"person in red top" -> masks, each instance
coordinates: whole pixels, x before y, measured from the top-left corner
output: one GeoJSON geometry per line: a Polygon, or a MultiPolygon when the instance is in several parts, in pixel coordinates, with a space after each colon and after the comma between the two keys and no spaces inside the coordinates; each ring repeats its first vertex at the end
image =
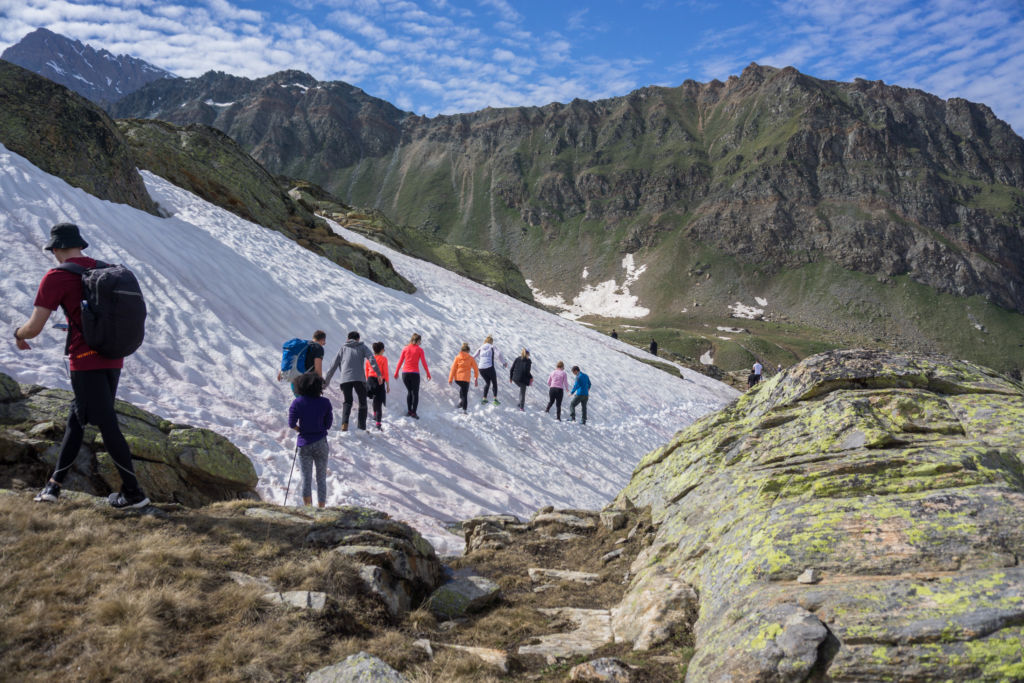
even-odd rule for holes
{"type": "MultiPolygon", "coordinates": [[[[118,425],[114,402],[123,362],[123,358],[108,358],[100,355],[86,345],[82,332],[81,304],[83,293],[80,275],[54,268],[48,271],[40,282],[30,319],[14,332],[18,350],[31,349],[26,340],[34,338],[42,332],[51,314],[60,307],[64,310],[68,324],[67,350],[71,383],[74,395],[55,470],[43,489],[33,500],[37,502],[57,502],[61,487],[82,445],[85,425],[92,423],[99,428],[105,446],[116,466],[122,482],[121,492],[109,494],[108,502],[115,508],[141,508],[150,503],[139,485],[134,470],[129,447],[118,425]]],[[[76,224],[62,223],[52,227],[50,241],[44,248],[52,252],[58,263],[72,262],[86,268],[93,268],[97,261],[82,254],[82,249],[88,247],[76,224]]]]}
{"type": "Polygon", "coordinates": [[[385,347],[383,342],[378,341],[372,344],[372,350],[374,354],[374,359],[381,372],[381,377],[373,370],[369,359],[366,360],[364,370],[367,377],[367,384],[369,388],[368,395],[372,400],[373,415],[375,422],[375,427],[378,431],[382,431],[382,406],[386,404],[386,393],[390,393],[389,370],[387,358],[383,354],[385,347]]]}
{"type": "Polygon", "coordinates": [[[408,345],[404,347],[398,361],[394,377],[398,378],[400,371],[407,390],[407,400],[408,416],[418,419],[418,406],[420,381],[419,366],[421,362],[429,382],[431,377],[424,353],[420,345],[421,335],[414,333],[408,345]]]}

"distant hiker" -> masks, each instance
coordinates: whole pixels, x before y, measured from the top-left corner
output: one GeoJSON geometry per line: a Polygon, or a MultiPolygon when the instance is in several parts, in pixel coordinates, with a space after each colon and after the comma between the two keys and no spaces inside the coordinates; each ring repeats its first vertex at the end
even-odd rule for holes
{"type": "Polygon", "coordinates": [[[344,397],[341,420],[341,431],[347,431],[353,400],[351,392],[355,391],[358,401],[357,425],[360,430],[366,430],[367,406],[366,375],[364,368],[364,360],[369,362],[375,372],[379,375],[381,371],[370,349],[360,341],[360,335],[356,330],[348,333],[346,342],[339,351],[327,375],[325,382],[328,386],[336,370],[341,369],[340,387],[344,397]]]}
{"type": "Polygon", "coordinates": [[[374,358],[381,371],[380,377],[375,373],[369,360],[365,361],[364,370],[367,377],[367,396],[372,400],[373,416],[376,430],[382,431],[382,406],[386,404],[386,393],[390,393],[389,368],[387,359],[383,354],[385,347],[383,342],[378,341],[372,344],[374,358]]]}
{"type": "Polygon", "coordinates": [[[782,370],[783,372],[783,367],[781,363],[780,362],[777,366],[776,370],[776,374],[781,374],[782,370]]]}
{"type": "Polygon", "coordinates": [[[556,368],[549,376],[547,382],[549,389],[549,401],[544,411],[548,413],[552,404],[556,404],[556,420],[561,421],[561,409],[564,393],[570,389],[568,383],[567,374],[564,370],[564,363],[561,361],[557,361],[556,368]]]}
{"type": "Polygon", "coordinates": [[[42,332],[51,314],[59,308],[63,309],[68,322],[65,352],[69,360],[70,381],[74,396],[70,409],[54,472],[40,493],[33,498],[37,502],[57,502],[62,485],[82,445],[85,426],[90,423],[98,427],[106,450],[114,463],[122,483],[120,492],[109,494],[108,503],[114,508],[142,508],[150,503],[138,482],[134,469],[130,449],[120,429],[115,410],[115,397],[124,358],[103,356],[86,344],[82,307],[85,292],[82,269],[94,269],[100,262],[81,254],[88,245],[81,235],[78,226],[70,223],[61,223],[52,227],[50,240],[44,248],[52,253],[60,265],[46,272],[39,285],[30,319],[14,332],[17,348],[24,351],[31,348],[26,340],[34,338],[42,332]]]}
{"type": "Polygon", "coordinates": [[[618,339],[618,335],[614,327],[610,334],[610,336],[614,339],[618,339]]]}
{"type": "Polygon", "coordinates": [[[493,344],[493,339],[490,335],[485,338],[484,344],[474,352],[473,356],[478,362],[480,375],[485,381],[482,403],[487,403],[488,388],[493,387],[493,400],[495,405],[499,404],[497,393],[498,384],[495,367],[495,361],[500,362],[504,369],[508,365],[500,352],[493,344]]]}
{"type": "Polygon", "coordinates": [[[658,344],[653,337],[650,342],[649,349],[650,353],[656,356],[658,355],[658,344]]]}
{"type": "Polygon", "coordinates": [[[570,403],[570,420],[575,422],[575,409],[577,405],[581,405],[581,424],[585,425],[587,421],[587,405],[591,383],[588,375],[582,372],[578,366],[573,366],[571,371],[575,378],[575,381],[570,393],[575,396],[570,403]]]}
{"type": "Polygon", "coordinates": [[[533,378],[531,372],[532,362],[530,358],[530,353],[528,349],[523,348],[520,355],[514,360],[510,369],[510,381],[519,387],[519,398],[518,407],[521,412],[525,409],[525,399],[527,388],[532,384],[533,378]]]}
{"type": "Polygon", "coordinates": [[[763,373],[763,365],[756,359],[754,365],[753,363],[752,373],[755,377],[754,384],[756,384],[761,381],[763,373]]]}
{"type": "MultiPolygon", "coordinates": [[[[323,379],[322,365],[324,356],[324,346],[326,342],[326,333],[322,330],[316,330],[311,340],[305,343],[299,353],[303,354],[301,361],[297,358],[289,360],[289,345],[303,340],[297,338],[285,343],[282,365],[293,364],[296,368],[290,372],[296,377],[290,382],[293,395],[298,396],[295,379],[297,379],[298,373],[312,372],[323,379]]],[[[284,381],[287,370],[282,367],[277,376],[278,381],[284,381]]]]}
{"type": "Polygon", "coordinates": [[[300,464],[303,505],[311,505],[313,471],[315,466],[318,507],[324,508],[328,492],[326,480],[329,449],[327,434],[333,422],[333,407],[331,401],[321,395],[326,382],[316,374],[311,372],[302,374],[295,382],[299,394],[290,405],[288,413],[288,426],[298,432],[297,441],[298,456],[300,464]]]}
{"type": "Polygon", "coordinates": [[[749,372],[747,379],[747,383],[748,389],[752,388],[757,382],[757,376],[754,372],[749,372]]]}
{"type": "Polygon", "coordinates": [[[450,385],[454,380],[459,387],[460,393],[459,406],[464,413],[467,411],[469,386],[469,381],[472,375],[474,386],[477,386],[480,373],[477,362],[469,352],[470,348],[469,343],[463,343],[459,352],[452,363],[448,379],[450,385]]]}
{"type": "Polygon", "coordinates": [[[411,336],[409,344],[404,347],[396,366],[395,379],[401,371],[403,382],[407,390],[407,416],[418,419],[418,406],[420,381],[419,366],[421,362],[428,381],[432,378],[422,349],[420,345],[421,337],[417,332],[411,336]]]}

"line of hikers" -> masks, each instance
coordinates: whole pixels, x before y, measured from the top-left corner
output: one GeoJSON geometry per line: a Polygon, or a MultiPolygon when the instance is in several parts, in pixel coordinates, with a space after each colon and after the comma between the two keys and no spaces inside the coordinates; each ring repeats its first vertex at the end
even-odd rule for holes
{"type": "MultiPolygon", "coordinates": [[[[333,424],[333,403],[322,395],[337,371],[343,396],[340,430],[348,431],[354,397],[357,402],[357,429],[366,431],[367,425],[367,401],[371,399],[375,429],[382,430],[383,407],[390,389],[389,366],[383,342],[377,341],[368,349],[357,331],[350,332],[324,378],[323,363],[326,332],[317,329],[310,341],[294,339],[284,344],[279,381],[290,380],[295,398],[288,409],[288,426],[298,433],[296,449],[300,464],[302,496],[305,505],[311,505],[313,473],[315,469],[318,506],[326,505],[326,476],[329,451],[327,435],[333,424]]],[[[459,390],[458,409],[467,413],[470,380],[477,387],[481,376],[485,379],[482,403],[488,403],[488,393],[492,392],[494,405],[498,405],[498,385],[495,364],[500,362],[504,369],[508,365],[490,335],[472,355],[469,343],[463,343],[450,368],[448,382],[456,384],[459,390]]],[[[556,406],[556,420],[561,421],[562,402],[566,391],[574,396],[570,404],[570,420],[576,422],[575,408],[580,407],[581,425],[587,423],[587,405],[591,385],[589,377],[576,366],[571,369],[575,381],[571,389],[561,360],[548,377],[549,399],[545,412],[556,406]]],[[[402,349],[394,374],[396,380],[400,375],[406,388],[406,416],[418,419],[420,364],[429,382],[432,378],[418,334],[413,334],[408,344],[402,349]]],[[[518,410],[525,411],[526,389],[533,383],[532,362],[529,350],[524,347],[509,368],[509,380],[519,388],[518,410]]]]}

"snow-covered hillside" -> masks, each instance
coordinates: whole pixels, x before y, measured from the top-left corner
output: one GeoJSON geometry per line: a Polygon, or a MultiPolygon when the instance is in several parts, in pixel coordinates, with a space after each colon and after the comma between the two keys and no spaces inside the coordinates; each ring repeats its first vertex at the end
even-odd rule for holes
{"type": "MultiPolygon", "coordinates": [[[[0,145],[0,238],[4,245],[0,275],[0,326],[9,331],[28,318],[39,277],[55,262],[42,248],[54,222],[78,222],[90,246],[87,255],[130,265],[140,278],[150,307],[146,344],[127,361],[118,396],[169,419],[215,429],[236,443],[256,463],[262,496],[281,503],[294,453],[294,438],[286,426],[286,411],[292,397],[287,385],[274,381],[283,340],[325,329],[328,335],[325,363],[331,362],[349,330],[359,330],[365,342],[384,341],[392,365],[412,332],[420,333],[434,379],[421,389],[420,421],[404,417],[405,391],[400,380],[392,380],[383,434],[331,433],[330,503],[374,506],[413,524],[442,552],[460,550],[463,541],[444,530],[444,523],[484,513],[528,514],[541,505],[599,508],[626,484],[638,459],[698,417],[734,398],[733,389],[688,370],[682,380],[630,358],[643,352],[560,317],[548,314],[432,265],[401,255],[336,227],[347,238],[384,252],[418,289],[412,296],[375,285],[304,249],[279,234],[236,217],[148,173],[143,174],[152,197],[174,215],[163,220],[122,205],[102,201],[46,174],[0,145]],[[479,404],[481,389],[472,389],[469,415],[455,411],[456,389],[447,384],[448,367],[464,340],[476,348],[489,333],[509,361],[525,345],[532,353],[536,382],[529,390],[526,412],[517,411],[507,373],[499,370],[502,406],[479,404]],[[547,395],[546,378],[558,360],[581,367],[594,381],[587,426],[559,421],[543,413],[547,395]]],[[[63,333],[49,328],[28,352],[17,352],[12,339],[0,346],[0,368],[22,382],[69,387],[62,357],[63,333]]],[[[326,393],[340,412],[341,393],[334,387],[326,393]]],[[[290,503],[297,502],[298,473],[291,483],[290,503]]],[[[64,322],[58,312],[50,322],[64,322]]]]}

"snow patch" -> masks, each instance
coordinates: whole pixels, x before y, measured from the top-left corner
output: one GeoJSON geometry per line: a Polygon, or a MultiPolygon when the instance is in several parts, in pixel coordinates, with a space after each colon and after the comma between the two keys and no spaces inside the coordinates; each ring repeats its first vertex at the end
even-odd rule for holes
{"type": "Polygon", "coordinates": [[[699,358],[700,362],[705,365],[713,365],[714,361],[711,349],[702,354],[699,358]]]}
{"type": "Polygon", "coordinates": [[[220,107],[229,107],[235,104],[235,101],[222,103],[216,102],[211,99],[207,99],[204,103],[209,106],[220,107]]]}
{"type": "Polygon", "coordinates": [[[588,267],[584,267],[583,271],[582,272],[582,277],[583,279],[587,279],[589,275],[588,267]]]}
{"type": "Polygon", "coordinates": [[[731,317],[749,319],[760,319],[763,315],[764,309],[746,305],[741,302],[737,302],[728,306],[731,312],[731,317]]]}
{"type": "MultiPolygon", "coordinates": [[[[633,254],[627,254],[621,262],[626,274],[621,285],[617,284],[615,280],[610,280],[593,285],[588,285],[568,303],[560,294],[547,294],[533,287],[532,281],[526,281],[537,301],[544,305],[561,310],[561,317],[573,320],[590,315],[613,318],[642,318],[649,314],[650,310],[639,305],[639,297],[630,294],[629,286],[635,284],[646,269],[647,265],[635,266],[633,254]]],[[[588,272],[585,268],[584,277],[588,277],[588,272]]]]}
{"type": "Polygon", "coordinates": [[[732,333],[737,334],[745,332],[746,331],[742,328],[724,327],[720,326],[716,328],[719,331],[732,333]]]}
{"type": "Polygon", "coordinates": [[[51,60],[51,61],[46,62],[46,66],[48,66],[55,72],[62,75],[66,75],[64,69],[60,67],[57,63],[51,60]]]}
{"type": "Polygon", "coordinates": [[[768,301],[766,299],[759,297],[755,297],[755,301],[759,306],[764,307],[768,305],[768,301]]]}

